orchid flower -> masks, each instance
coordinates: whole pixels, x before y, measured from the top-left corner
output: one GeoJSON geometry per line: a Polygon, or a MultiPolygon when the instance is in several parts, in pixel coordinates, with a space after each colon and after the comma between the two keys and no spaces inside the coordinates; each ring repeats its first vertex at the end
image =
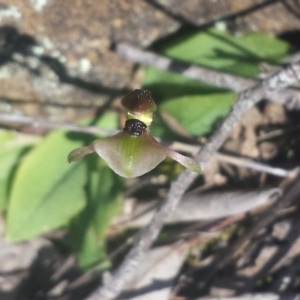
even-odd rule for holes
{"type": "Polygon", "coordinates": [[[68,156],[68,162],[77,161],[89,154],[96,152],[100,157],[104,159],[112,170],[119,175],[128,178],[132,178],[140,176],[148,172],[153,169],[168,156],[194,172],[201,173],[200,165],[192,158],[180,154],[161,144],[152,137],[149,130],[156,109],[156,105],[152,98],[151,93],[146,90],[136,89],[121,100],[122,106],[126,109],[127,115],[127,120],[122,131],[111,137],[104,139],[97,139],[91,145],[75,149],[68,156]]]}

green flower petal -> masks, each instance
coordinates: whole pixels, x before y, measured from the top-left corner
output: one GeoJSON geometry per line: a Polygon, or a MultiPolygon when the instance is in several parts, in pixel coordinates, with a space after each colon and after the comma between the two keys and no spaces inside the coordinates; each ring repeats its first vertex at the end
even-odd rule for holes
{"type": "Polygon", "coordinates": [[[146,131],[143,135],[137,136],[131,136],[125,132],[121,132],[110,138],[102,140],[96,140],[93,144],[94,148],[98,155],[104,159],[112,170],[121,176],[128,178],[132,178],[140,176],[148,172],[157,166],[167,155],[167,149],[159,143],[146,131]]]}
{"type": "Polygon", "coordinates": [[[185,167],[199,174],[201,174],[201,169],[199,163],[194,159],[190,157],[185,156],[168,148],[166,148],[167,150],[167,156],[178,162],[184,166],[185,167]]]}
{"type": "Polygon", "coordinates": [[[75,149],[69,153],[68,157],[68,161],[69,163],[72,162],[77,161],[81,159],[85,156],[94,152],[95,152],[93,145],[88,145],[90,146],[87,146],[75,149]]]}

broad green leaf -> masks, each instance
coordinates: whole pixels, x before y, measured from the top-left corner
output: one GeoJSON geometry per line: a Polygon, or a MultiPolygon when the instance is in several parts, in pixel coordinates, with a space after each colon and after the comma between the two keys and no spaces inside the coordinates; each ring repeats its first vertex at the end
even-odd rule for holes
{"type": "Polygon", "coordinates": [[[38,140],[30,136],[18,134],[17,136],[14,132],[7,130],[0,130],[0,212],[4,210],[6,207],[8,199],[10,181],[13,175],[13,174],[21,160],[23,154],[38,140]]]}
{"type": "MultiPolygon", "coordinates": [[[[159,52],[174,59],[247,77],[253,77],[259,73],[259,62],[279,63],[286,56],[290,49],[290,47],[287,43],[269,35],[258,33],[254,33],[243,36],[234,36],[227,33],[215,30],[203,30],[196,33],[186,35],[182,37],[170,39],[159,48],[159,52]]],[[[158,103],[158,111],[163,110],[176,120],[181,126],[192,134],[197,135],[205,134],[209,132],[217,120],[228,112],[233,102],[235,95],[227,90],[221,89],[204,83],[189,79],[179,74],[164,71],[153,68],[148,68],[144,82],[144,87],[152,92],[154,100],[158,103]]],[[[164,123],[161,118],[156,117],[151,128],[151,132],[156,136],[171,140],[175,135],[164,123]]]]}
{"type": "Polygon", "coordinates": [[[259,33],[253,33],[242,36],[235,36],[224,32],[210,29],[212,30],[202,31],[175,39],[168,45],[164,46],[161,52],[170,57],[211,68],[217,69],[245,76],[254,76],[259,70],[258,63],[263,61],[271,63],[279,63],[285,56],[289,52],[290,48],[289,44],[270,35],[259,33]]]}
{"type": "Polygon", "coordinates": [[[107,112],[100,117],[99,120],[96,121],[95,126],[102,127],[100,128],[115,130],[113,129],[118,129],[119,125],[119,114],[115,112],[107,112]]]}
{"type": "Polygon", "coordinates": [[[159,115],[160,111],[168,113],[179,122],[181,126],[192,134],[200,134],[208,133],[207,126],[211,128],[218,118],[226,115],[234,102],[236,94],[227,90],[224,90],[191,80],[178,74],[168,72],[151,68],[147,71],[145,88],[150,89],[155,96],[154,100],[158,102],[158,113],[155,117],[151,126],[150,130],[153,135],[168,140],[173,140],[176,136],[166,125],[159,115]],[[182,122],[183,118],[186,119],[184,123],[190,123],[199,120],[195,124],[194,128],[197,127],[203,116],[205,116],[206,129],[200,130],[191,130],[185,127],[182,122]],[[177,106],[177,102],[173,101],[176,100],[183,99],[181,107],[177,106]],[[191,120],[188,113],[192,113],[191,120]],[[193,98],[192,102],[188,101],[193,98]],[[194,109],[193,105],[197,105],[194,109]],[[210,120],[210,124],[206,123],[210,120]],[[208,110],[213,109],[213,111],[208,110]]]}
{"type": "Polygon", "coordinates": [[[193,80],[179,74],[161,70],[156,69],[150,66],[147,70],[146,75],[144,81],[144,87],[152,92],[154,101],[159,104],[165,100],[175,97],[190,95],[209,94],[219,92],[228,91],[228,90],[217,88],[213,86],[205,84],[201,82],[193,80]]]}
{"type": "Polygon", "coordinates": [[[83,189],[86,181],[86,168],[83,161],[77,164],[68,164],[66,158],[69,151],[74,148],[82,144],[81,140],[69,139],[64,131],[56,131],[51,133],[30,152],[24,159],[17,171],[15,179],[12,186],[8,208],[6,237],[11,241],[20,241],[28,239],[67,224],[85,205],[85,194],[83,189]]]}
{"type": "Polygon", "coordinates": [[[88,203],[85,209],[81,212],[79,216],[75,218],[70,227],[70,238],[69,240],[78,255],[79,265],[83,268],[87,268],[106,258],[106,245],[105,236],[109,224],[120,208],[122,189],[123,191],[124,180],[113,172],[99,157],[92,156],[85,158],[89,160],[89,182],[87,190],[88,196],[88,203]]]}
{"type": "Polygon", "coordinates": [[[225,116],[228,112],[235,99],[235,93],[226,92],[228,93],[193,96],[189,96],[176,98],[165,102],[160,107],[161,111],[165,111],[171,115],[191,134],[196,136],[200,136],[206,134],[210,132],[215,121],[219,118],[225,116]]]}

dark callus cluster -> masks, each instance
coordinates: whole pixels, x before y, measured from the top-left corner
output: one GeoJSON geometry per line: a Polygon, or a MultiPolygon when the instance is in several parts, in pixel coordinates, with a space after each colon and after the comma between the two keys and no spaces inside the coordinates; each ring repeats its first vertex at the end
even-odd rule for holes
{"type": "Polygon", "coordinates": [[[137,119],[130,119],[126,121],[123,130],[130,135],[135,136],[139,136],[145,133],[145,131],[147,127],[144,123],[137,119]]]}

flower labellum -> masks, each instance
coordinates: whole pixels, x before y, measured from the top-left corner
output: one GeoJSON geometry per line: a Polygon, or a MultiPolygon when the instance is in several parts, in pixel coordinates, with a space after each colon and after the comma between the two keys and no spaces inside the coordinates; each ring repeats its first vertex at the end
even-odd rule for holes
{"type": "Polygon", "coordinates": [[[148,172],[153,169],[168,156],[194,172],[201,173],[200,165],[192,158],[180,154],[166,147],[155,140],[150,133],[149,127],[152,122],[154,114],[156,110],[156,105],[152,98],[151,93],[146,90],[136,89],[123,98],[121,102],[127,113],[127,120],[122,131],[111,137],[101,140],[99,139],[94,141],[93,144],[73,150],[68,156],[68,162],[77,161],[87,155],[95,152],[108,163],[109,167],[116,173],[127,178],[132,178],[140,176],[148,172]]]}

